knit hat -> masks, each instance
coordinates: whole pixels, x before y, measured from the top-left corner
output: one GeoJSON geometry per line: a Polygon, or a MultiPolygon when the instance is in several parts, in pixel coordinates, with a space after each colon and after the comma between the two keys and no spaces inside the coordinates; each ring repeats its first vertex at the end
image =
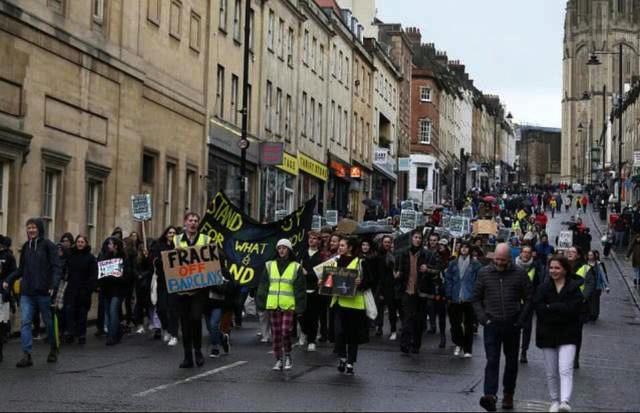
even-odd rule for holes
{"type": "Polygon", "coordinates": [[[279,246],[284,246],[291,250],[293,250],[293,247],[289,239],[282,239],[280,240],[279,240],[276,246],[276,248],[281,247],[279,246]]]}

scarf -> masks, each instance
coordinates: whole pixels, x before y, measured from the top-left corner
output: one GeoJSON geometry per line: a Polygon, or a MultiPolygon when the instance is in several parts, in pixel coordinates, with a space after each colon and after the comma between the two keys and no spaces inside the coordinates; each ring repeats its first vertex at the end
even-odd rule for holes
{"type": "Polygon", "coordinates": [[[530,260],[525,262],[525,261],[522,260],[520,256],[519,255],[516,259],[516,265],[520,266],[521,267],[526,271],[528,271],[531,267],[533,263],[533,258],[530,258],[530,260]]]}

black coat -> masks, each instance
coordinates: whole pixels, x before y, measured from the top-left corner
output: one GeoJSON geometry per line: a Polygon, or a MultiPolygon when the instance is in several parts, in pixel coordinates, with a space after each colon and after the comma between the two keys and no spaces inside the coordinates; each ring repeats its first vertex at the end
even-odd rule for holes
{"type": "Polygon", "coordinates": [[[555,284],[551,281],[541,284],[537,290],[533,301],[535,310],[537,314],[536,345],[541,348],[555,348],[561,345],[578,344],[581,334],[580,328],[583,297],[580,291],[580,283],[574,280],[568,280],[568,282],[559,293],[556,291],[555,284]]]}
{"type": "MultiPolygon", "coordinates": [[[[440,255],[420,248],[417,258],[417,272],[418,270],[417,288],[419,292],[432,295],[435,294],[436,285],[436,281],[441,280],[442,264],[440,255]],[[428,269],[427,273],[422,273],[419,268],[423,265],[427,265],[428,269]]],[[[397,267],[400,274],[398,281],[398,287],[402,293],[406,290],[410,274],[410,249],[401,254],[397,262],[397,267]]]]}
{"type": "Polygon", "coordinates": [[[310,257],[308,252],[309,251],[305,249],[302,254],[302,262],[301,260],[302,267],[306,272],[306,285],[307,290],[318,290],[318,281],[319,279],[315,272],[313,268],[323,262],[323,256],[322,252],[318,250],[314,255],[310,257]]]}
{"type": "Polygon", "coordinates": [[[123,258],[124,269],[122,277],[104,277],[98,281],[98,285],[105,296],[109,298],[114,297],[118,297],[123,298],[127,296],[131,287],[131,272],[129,269],[130,265],[126,257],[124,254],[119,256],[101,255],[97,261],[99,262],[104,260],[108,260],[116,258],[123,258]]]}
{"type": "Polygon", "coordinates": [[[83,250],[79,250],[72,248],[67,259],[67,264],[68,278],[67,291],[72,291],[89,295],[96,287],[98,272],[96,259],[91,252],[90,247],[83,250]]]}
{"type": "Polygon", "coordinates": [[[370,261],[370,269],[372,276],[375,280],[373,290],[376,297],[387,297],[387,299],[392,299],[395,297],[397,281],[394,277],[395,263],[396,258],[394,259],[393,254],[388,258],[386,252],[382,252],[376,257],[370,261]]]}

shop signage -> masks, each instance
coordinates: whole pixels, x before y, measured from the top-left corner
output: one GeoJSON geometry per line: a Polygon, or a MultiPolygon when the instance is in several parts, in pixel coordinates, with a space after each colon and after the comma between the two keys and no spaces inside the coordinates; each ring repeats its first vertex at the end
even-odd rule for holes
{"type": "Polygon", "coordinates": [[[334,172],[335,176],[341,178],[346,178],[350,176],[350,167],[347,165],[333,159],[330,163],[330,167],[334,172]]]}
{"type": "Polygon", "coordinates": [[[390,152],[386,149],[376,149],[374,153],[374,164],[382,165],[388,163],[389,153],[390,152]]]}
{"type": "Polygon", "coordinates": [[[276,166],[281,165],[283,161],[284,151],[284,145],[281,143],[264,142],[260,144],[260,164],[264,166],[276,166]]]}
{"type": "Polygon", "coordinates": [[[264,271],[266,261],[276,257],[276,245],[279,240],[285,238],[289,239],[293,246],[296,257],[300,257],[307,244],[307,236],[310,229],[316,202],[315,197],[308,201],[301,207],[280,221],[267,224],[261,224],[245,214],[237,207],[222,193],[218,193],[211,201],[203,218],[199,230],[203,234],[208,235],[215,246],[222,249],[227,260],[226,267],[235,280],[241,285],[257,287],[259,275],[264,271]]]}
{"type": "Polygon", "coordinates": [[[634,151],[633,154],[634,166],[640,166],[640,151],[634,151]]]}
{"type": "Polygon", "coordinates": [[[411,158],[407,157],[405,158],[399,158],[398,161],[398,171],[401,172],[405,172],[410,171],[411,165],[411,158]]]}
{"type": "Polygon", "coordinates": [[[304,172],[323,181],[327,181],[329,173],[327,166],[299,152],[298,155],[298,162],[300,171],[304,172]]]}
{"type": "Polygon", "coordinates": [[[362,178],[362,171],[361,167],[356,166],[352,166],[350,170],[350,177],[353,178],[358,179],[362,178]]]}
{"type": "Polygon", "coordinates": [[[298,174],[298,158],[291,155],[285,152],[283,152],[282,164],[277,166],[277,168],[292,175],[297,176],[298,174]]]}
{"type": "Polygon", "coordinates": [[[152,218],[151,199],[151,194],[140,194],[138,195],[131,195],[131,209],[134,220],[142,222],[150,220],[152,218]]]}

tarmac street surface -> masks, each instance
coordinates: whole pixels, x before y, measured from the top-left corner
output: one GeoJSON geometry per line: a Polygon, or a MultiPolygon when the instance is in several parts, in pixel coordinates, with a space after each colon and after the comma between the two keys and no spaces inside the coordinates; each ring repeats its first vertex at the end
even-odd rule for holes
{"type": "MultiPolygon", "coordinates": [[[[0,366],[0,398],[3,410],[109,411],[116,410],[163,411],[169,410],[246,411],[262,410],[291,411],[383,411],[481,411],[477,401],[482,394],[485,361],[481,330],[474,343],[474,357],[469,360],[454,357],[449,335],[446,349],[438,349],[438,336],[426,335],[421,354],[409,357],[400,355],[398,342],[388,341],[388,331],[383,338],[372,337],[371,343],[362,347],[354,377],[342,376],[336,370],[336,360],[328,344],[319,344],[317,353],[307,353],[297,346],[293,353],[294,368],[290,373],[272,372],[274,360],[268,344],[259,344],[256,334],[257,323],[245,322],[242,329],[233,332],[231,354],[217,359],[207,359],[205,367],[185,370],[178,369],[182,356],[181,345],[171,348],[146,336],[131,335],[124,337],[121,345],[106,348],[103,338],[95,338],[91,327],[87,346],[63,345],[57,365],[46,364],[47,344],[40,342],[34,345],[34,368],[17,370],[15,364],[21,356],[19,340],[13,339],[5,348],[5,360],[0,366]]],[[[575,411],[640,411],[640,357],[640,314],[619,268],[628,271],[628,263],[617,267],[613,258],[605,261],[609,271],[611,294],[603,294],[601,320],[585,327],[580,371],[576,371],[573,405],[575,411]]],[[[516,395],[516,411],[548,411],[548,397],[541,350],[533,342],[529,354],[529,365],[520,365],[516,395]]],[[[550,220],[550,239],[553,243],[568,214],[563,213],[550,220]]],[[[601,250],[596,221],[586,217],[594,235],[593,247],[601,250]]]]}

